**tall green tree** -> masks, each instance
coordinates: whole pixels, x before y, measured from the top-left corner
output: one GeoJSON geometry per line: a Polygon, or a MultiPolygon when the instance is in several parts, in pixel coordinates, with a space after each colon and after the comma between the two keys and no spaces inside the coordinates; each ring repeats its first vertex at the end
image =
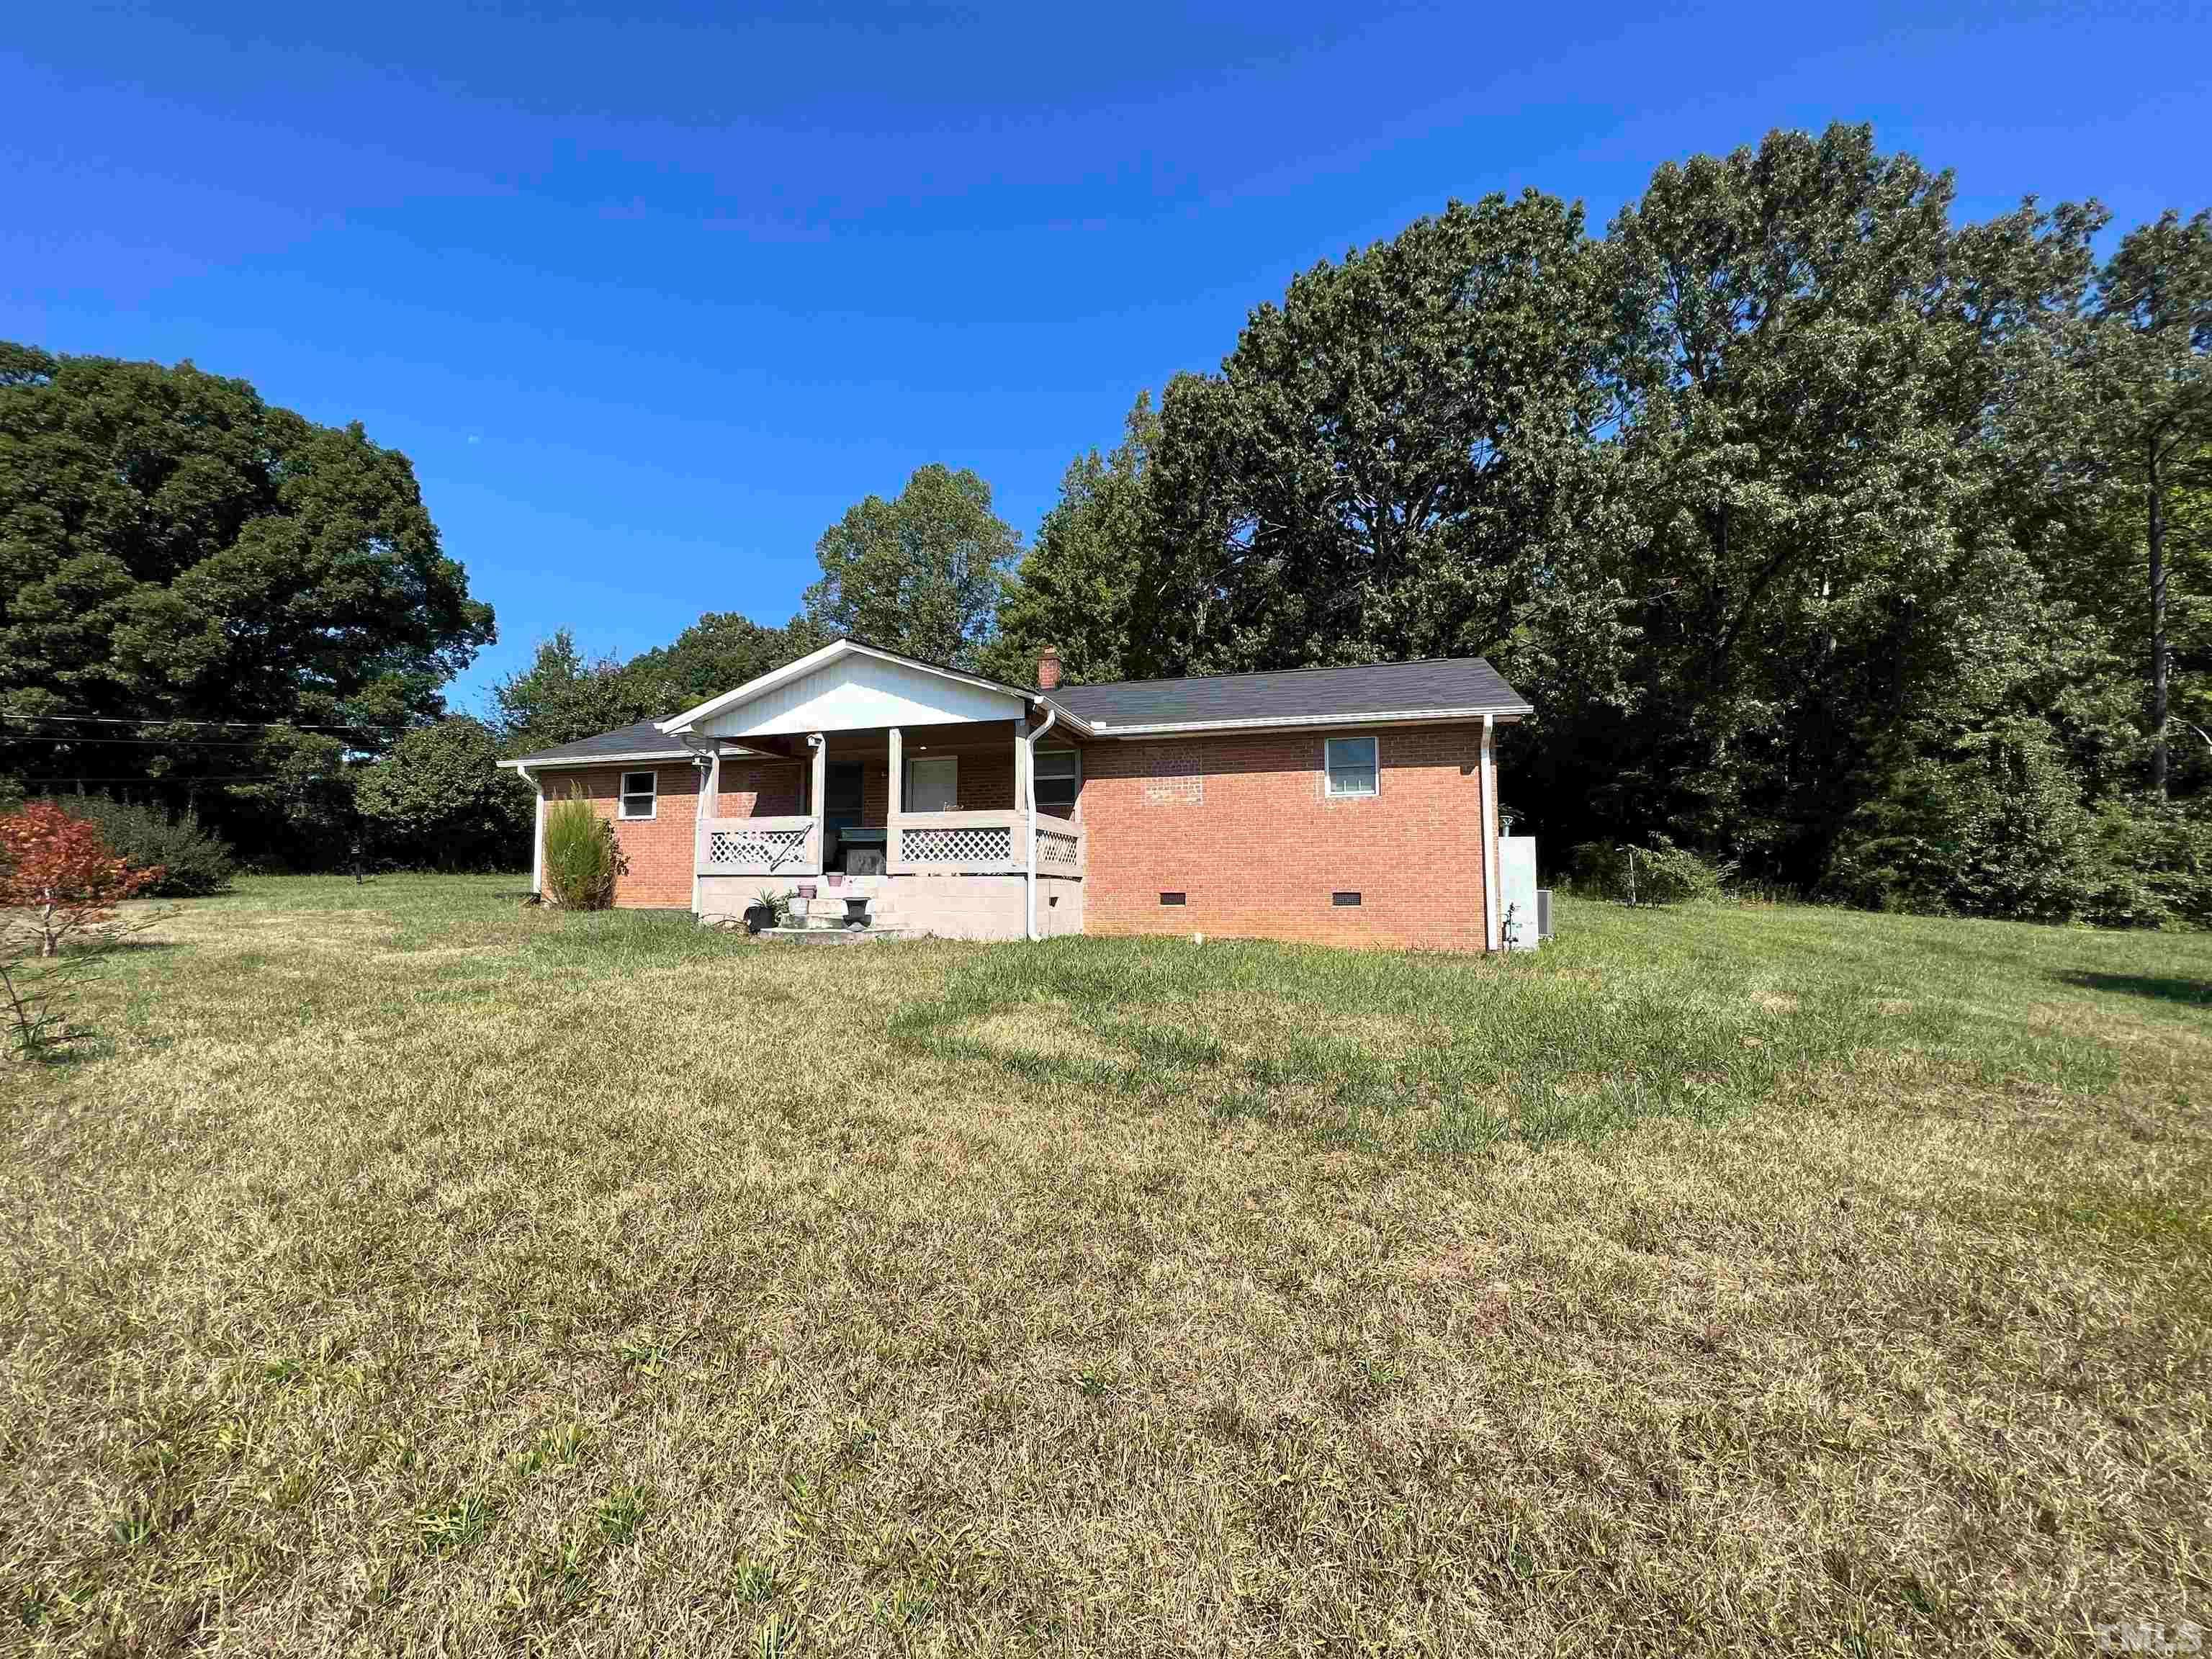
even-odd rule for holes
{"type": "Polygon", "coordinates": [[[759,624],[737,613],[705,613],[673,641],[623,661],[610,656],[589,657],[577,646],[573,631],[564,628],[540,644],[529,666],[508,674],[492,688],[492,724],[502,751],[511,755],[552,748],[640,720],[665,719],[817,649],[831,637],[803,615],[781,628],[759,624]]]}
{"type": "Polygon", "coordinates": [[[518,869],[529,864],[533,808],[530,789],[512,772],[498,769],[495,733],[481,721],[458,715],[408,733],[360,776],[355,799],[365,829],[379,854],[410,866],[454,870],[518,869]]]}
{"type": "Polygon", "coordinates": [[[435,714],[438,689],[494,636],[491,609],[470,597],[463,568],[445,555],[405,456],[372,444],[358,424],[334,429],[264,404],[245,381],[214,378],[194,368],[51,355],[11,344],[0,356],[0,680],[11,705],[373,725],[435,714]]]}
{"type": "Polygon", "coordinates": [[[2048,696],[2033,672],[2059,630],[2022,509],[2050,456],[2015,461],[2008,435],[2044,404],[2014,406],[2008,365],[2064,351],[2078,302],[2094,211],[2029,210],[1976,240],[1954,233],[1951,179],[1908,155],[1881,154],[1867,128],[1837,126],[1820,135],[1774,133],[1755,149],[1663,167],[1607,231],[1619,329],[1611,368],[1623,414],[1615,438],[1623,489],[1634,514],[1642,730],[1583,750],[1584,764],[1607,780],[1620,820],[1669,822],[1768,877],[1813,886],[1884,769],[1902,766],[1961,724],[1978,728],[2048,696]]]}
{"type": "Polygon", "coordinates": [[[2186,221],[2172,211],[2127,234],[2100,276],[2097,417],[2114,473],[2135,487],[2142,501],[2148,640],[2147,711],[2152,790],[2163,799],[2169,782],[2168,732],[2172,716],[2167,532],[2178,490],[2201,479],[2202,453],[2212,441],[2212,213],[2201,212],[2186,221]]]}
{"type": "Polygon", "coordinates": [[[577,645],[571,629],[562,629],[539,644],[529,666],[504,677],[491,688],[492,724],[505,754],[523,754],[550,749],[645,720],[664,718],[679,711],[679,704],[659,681],[629,675],[623,662],[611,656],[588,658],[577,645]]]}
{"type": "Polygon", "coordinates": [[[782,628],[758,623],[736,612],[704,613],[671,644],[641,654],[623,665],[623,678],[650,690],[664,717],[729,690],[818,649],[833,637],[805,616],[795,617],[782,628]]]}
{"type": "MultiPolygon", "coordinates": [[[[0,706],[16,714],[89,715],[147,722],[217,720],[345,727],[349,750],[373,750],[441,709],[438,689],[494,636],[491,608],[471,597],[463,568],[446,555],[405,455],[373,444],[359,425],[328,428],[264,402],[246,382],[162,365],[53,355],[21,344],[0,344],[0,706]]],[[[74,741],[12,745],[7,764],[33,777],[71,773],[183,781],[286,769],[243,746],[252,728],[230,731],[222,750],[204,726],[143,725],[137,743],[116,740],[114,728],[47,724],[74,741]]],[[[199,802],[250,854],[282,851],[285,821],[263,818],[261,797],[215,786],[199,802]]]]}
{"type": "Polygon", "coordinates": [[[1165,390],[1154,466],[1155,541],[1132,630],[1156,656],[1150,666],[1234,669],[1364,661],[1487,651],[1510,638],[1545,572],[1573,555],[1572,523],[1602,402],[1591,366],[1600,341],[1596,260],[1576,206],[1534,192],[1452,205],[1391,239],[1298,275],[1281,302],[1255,308],[1218,376],[1180,376],[1165,390]]]}
{"type": "Polygon", "coordinates": [[[931,464],[918,470],[892,501],[869,495],[823,533],[816,550],[823,576],[805,594],[805,616],[826,635],[849,636],[936,662],[973,669],[994,632],[1002,580],[1020,556],[1020,536],[992,511],[992,490],[976,473],[931,464]]]}
{"type": "Polygon", "coordinates": [[[1147,556],[1160,542],[1153,511],[1150,462],[1158,441],[1159,419],[1148,393],[1140,393],[1126,422],[1124,441],[1108,455],[1091,450],[1069,465],[1058,501],[1042,522],[1036,542],[1007,585],[999,611],[999,631],[983,658],[991,673],[1010,684],[1030,684],[1040,651],[1057,646],[1069,681],[1097,683],[1133,677],[1150,658],[1134,633],[1139,593],[1148,579],[1147,556]]]}

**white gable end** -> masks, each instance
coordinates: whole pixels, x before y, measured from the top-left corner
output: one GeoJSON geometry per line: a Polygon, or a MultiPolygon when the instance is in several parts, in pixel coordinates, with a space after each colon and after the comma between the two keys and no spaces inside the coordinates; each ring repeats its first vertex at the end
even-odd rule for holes
{"type": "Polygon", "coordinates": [[[853,651],[696,722],[697,732],[736,738],[884,726],[1001,720],[1022,715],[1024,698],[895,660],[853,651]]]}

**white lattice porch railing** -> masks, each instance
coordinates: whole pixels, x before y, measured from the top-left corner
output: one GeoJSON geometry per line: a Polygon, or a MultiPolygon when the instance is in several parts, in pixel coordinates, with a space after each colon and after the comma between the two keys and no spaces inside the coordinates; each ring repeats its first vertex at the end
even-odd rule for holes
{"type": "Polygon", "coordinates": [[[1036,829],[1036,866],[1040,874],[1080,875],[1084,869],[1084,841],[1081,828],[1061,820],[1046,821],[1041,817],[1036,829]]]}
{"type": "Polygon", "coordinates": [[[816,873],[819,869],[819,854],[814,842],[815,822],[811,816],[708,820],[698,871],[703,875],[757,875],[816,873]]]}
{"type": "Polygon", "coordinates": [[[902,814],[889,866],[893,873],[1009,873],[1022,870],[1018,816],[1008,812],[948,811],[902,814]]]}

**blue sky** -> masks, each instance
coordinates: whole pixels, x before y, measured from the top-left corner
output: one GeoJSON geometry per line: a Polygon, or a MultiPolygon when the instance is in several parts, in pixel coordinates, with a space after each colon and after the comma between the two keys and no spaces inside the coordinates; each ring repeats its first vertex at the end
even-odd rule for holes
{"type": "Polygon", "coordinates": [[[0,334],[63,351],[198,362],[321,421],[354,420],[411,457],[448,549],[499,612],[501,639],[453,692],[463,707],[564,623],[590,648],[628,654],[664,641],[708,608],[781,622],[814,574],[814,541],[846,506],[934,459],[979,470],[1026,539],[1077,451],[1112,443],[1137,390],[1219,362],[1247,311],[1301,269],[1459,198],[1532,185],[1583,200],[1598,226],[1666,159],[1840,118],[1873,120],[1881,143],[1956,170],[1966,216],[1999,212],[2022,196],[2103,198],[2124,223],[2212,200],[2203,112],[2212,106],[2212,25],[2203,5],[1668,8],[1328,5],[1066,8],[1031,4],[663,9],[626,17],[592,6],[23,6],[0,40],[0,334]]]}

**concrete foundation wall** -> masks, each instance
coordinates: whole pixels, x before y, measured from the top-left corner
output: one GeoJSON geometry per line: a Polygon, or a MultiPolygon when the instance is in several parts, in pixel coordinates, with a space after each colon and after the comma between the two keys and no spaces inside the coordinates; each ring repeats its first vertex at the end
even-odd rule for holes
{"type": "MultiPolygon", "coordinates": [[[[847,896],[867,896],[876,924],[912,933],[963,939],[1018,939],[1026,937],[1025,878],[1018,875],[886,875],[848,878],[840,887],[831,888],[825,878],[712,876],[700,878],[700,915],[706,921],[736,922],[748,906],[774,893],[787,893],[805,881],[817,887],[817,901],[838,915],[847,896]]],[[[1038,884],[1039,931],[1050,938],[1084,931],[1084,883],[1068,878],[1040,878],[1038,884]]]]}

